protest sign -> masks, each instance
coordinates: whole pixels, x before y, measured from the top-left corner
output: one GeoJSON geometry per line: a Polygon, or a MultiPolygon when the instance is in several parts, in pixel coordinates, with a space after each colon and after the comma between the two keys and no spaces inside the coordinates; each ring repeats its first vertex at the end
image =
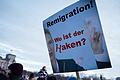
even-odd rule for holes
{"type": "Polygon", "coordinates": [[[84,1],[79,1],[69,6],[50,17],[43,21],[43,25],[46,39],[49,53],[51,62],[52,64],[53,72],[57,73],[58,72],[67,72],[80,71],[96,69],[107,68],[111,67],[111,66],[107,50],[103,34],[102,29],[99,18],[95,2],[95,0],[86,0],[84,1]]]}

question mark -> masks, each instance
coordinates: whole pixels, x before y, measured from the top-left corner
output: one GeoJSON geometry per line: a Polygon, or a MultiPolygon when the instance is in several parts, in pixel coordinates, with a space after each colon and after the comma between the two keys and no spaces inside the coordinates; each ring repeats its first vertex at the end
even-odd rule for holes
{"type": "Polygon", "coordinates": [[[84,46],[85,44],[86,39],[84,38],[83,38],[81,40],[83,43],[84,46]]]}

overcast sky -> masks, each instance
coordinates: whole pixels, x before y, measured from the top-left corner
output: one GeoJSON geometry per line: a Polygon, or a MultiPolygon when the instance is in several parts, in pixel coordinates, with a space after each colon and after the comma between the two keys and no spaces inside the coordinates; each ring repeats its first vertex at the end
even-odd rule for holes
{"type": "MultiPolygon", "coordinates": [[[[73,3],[77,2],[79,0],[0,0],[0,51],[0,56],[5,56],[6,52],[10,52],[10,49],[14,49],[12,53],[16,55],[16,61],[21,63],[24,65],[24,69],[30,70],[33,71],[39,71],[42,66],[46,65],[47,67],[48,73],[52,73],[52,70],[48,54],[47,48],[43,31],[43,23],[42,23],[45,19],[59,11],[73,3]]],[[[92,73],[103,74],[106,76],[120,76],[120,64],[119,59],[120,55],[119,50],[120,52],[120,32],[119,28],[120,24],[120,15],[119,17],[120,11],[120,4],[119,6],[120,0],[96,0],[96,2],[100,18],[107,46],[110,58],[112,64],[112,68],[110,69],[98,70],[83,72],[84,73],[92,73]]],[[[81,0],[83,1],[85,0],[81,0]]]]}

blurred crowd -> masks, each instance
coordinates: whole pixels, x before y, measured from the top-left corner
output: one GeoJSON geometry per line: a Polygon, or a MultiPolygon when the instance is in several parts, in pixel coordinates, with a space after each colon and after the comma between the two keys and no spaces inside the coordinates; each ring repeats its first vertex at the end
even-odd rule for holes
{"type": "MultiPolygon", "coordinates": [[[[57,77],[52,74],[48,74],[46,68],[46,66],[43,66],[42,69],[41,68],[39,72],[30,72],[23,70],[23,65],[19,63],[14,63],[8,66],[8,70],[7,71],[0,69],[0,80],[63,80],[65,79],[60,79],[60,78],[58,79],[56,78],[57,77]]],[[[74,78],[69,79],[71,78],[65,80],[78,80],[76,78],[72,79],[74,78]]]]}
{"type": "Polygon", "coordinates": [[[23,70],[23,65],[19,63],[14,63],[8,66],[8,70],[7,71],[0,69],[0,80],[56,80],[54,79],[48,79],[51,77],[48,77],[48,72],[47,74],[46,68],[44,65],[43,68],[37,73],[28,72],[23,70]]]}

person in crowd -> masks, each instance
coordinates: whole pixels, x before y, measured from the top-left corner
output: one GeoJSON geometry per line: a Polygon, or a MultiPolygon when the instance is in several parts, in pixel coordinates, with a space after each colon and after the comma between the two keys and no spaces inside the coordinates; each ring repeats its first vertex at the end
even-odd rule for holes
{"type": "Polygon", "coordinates": [[[35,73],[31,73],[29,77],[29,80],[35,80],[35,78],[33,77],[35,77],[34,74],[35,73]]]}
{"type": "Polygon", "coordinates": [[[100,76],[100,80],[103,80],[103,76],[101,74],[100,76]]]}
{"type": "Polygon", "coordinates": [[[5,75],[1,73],[0,74],[0,80],[9,80],[6,75],[5,75]]]}
{"type": "Polygon", "coordinates": [[[10,65],[9,64],[8,68],[10,71],[11,72],[7,75],[9,75],[9,79],[12,80],[22,80],[23,67],[23,65],[19,63],[14,63],[10,65]]]}
{"type": "Polygon", "coordinates": [[[39,73],[38,71],[39,76],[37,80],[46,80],[46,79],[48,75],[47,71],[46,70],[46,66],[45,67],[44,65],[40,71],[39,73]]]}

